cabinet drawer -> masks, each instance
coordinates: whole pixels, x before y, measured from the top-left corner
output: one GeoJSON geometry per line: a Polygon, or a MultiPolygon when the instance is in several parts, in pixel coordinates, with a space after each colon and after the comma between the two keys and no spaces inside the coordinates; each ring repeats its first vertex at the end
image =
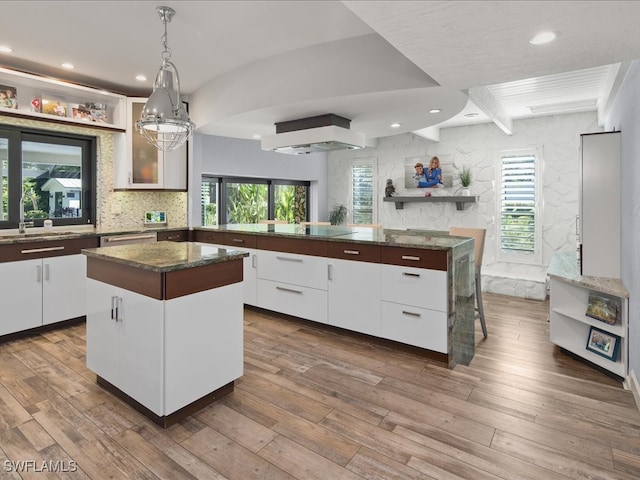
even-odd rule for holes
{"type": "Polygon", "coordinates": [[[194,241],[199,242],[219,244],[224,244],[224,237],[223,232],[219,231],[210,231],[194,230],[194,241]]]}
{"type": "Polygon", "coordinates": [[[381,337],[443,353],[447,353],[447,318],[446,313],[383,301],[381,305],[381,337]]]}
{"type": "Polygon", "coordinates": [[[299,254],[326,257],[327,253],[327,241],[323,239],[321,240],[314,240],[294,238],[288,238],[264,236],[258,236],[256,247],[261,250],[265,250],[299,254]]]}
{"type": "Polygon", "coordinates": [[[447,273],[443,271],[385,265],[381,265],[381,294],[382,300],[445,312],[447,311],[447,273]]]}
{"type": "Polygon", "coordinates": [[[434,250],[414,248],[396,247],[389,246],[381,248],[381,262],[386,264],[447,271],[447,251],[443,250],[434,250]]]}
{"type": "Polygon", "coordinates": [[[188,239],[188,230],[182,230],[180,231],[157,232],[157,241],[167,241],[186,242],[188,239]]]}
{"type": "Polygon", "coordinates": [[[309,320],[323,323],[327,323],[327,291],[321,290],[294,285],[260,279],[258,279],[257,290],[257,298],[259,307],[309,320]]]}
{"type": "Polygon", "coordinates": [[[94,248],[99,246],[99,241],[98,237],[83,237],[73,239],[38,241],[0,246],[0,262],[16,261],[40,258],[45,258],[68,255],[80,254],[82,249],[87,248],[94,248]]]}
{"type": "Polygon", "coordinates": [[[288,253],[264,251],[259,250],[257,256],[258,278],[280,282],[292,285],[296,285],[325,290],[327,289],[327,278],[328,274],[327,259],[322,257],[315,257],[288,253]]]}
{"type": "Polygon", "coordinates": [[[332,258],[348,260],[378,263],[380,262],[380,246],[346,242],[335,242],[329,241],[327,244],[327,253],[328,257],[332,258]]]}
{"type": "Polygon", "coordinates": [[[224,232],[224,244],[229,245],[236,247],[252,248],[254,249],[256,248],[257,238],[255,235],[243,234],[242,233],[224,232]]]}

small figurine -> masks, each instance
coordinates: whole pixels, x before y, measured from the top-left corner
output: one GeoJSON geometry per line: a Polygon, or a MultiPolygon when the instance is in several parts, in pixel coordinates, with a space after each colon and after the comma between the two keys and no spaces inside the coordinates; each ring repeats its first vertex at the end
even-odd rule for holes
{"type": "Polygon", "coordinates": [[[386,181],[385,194],[386,197],[392,197],[395,192],[395,188],[392,182],[392,179],[387,179],[386,181]]]}

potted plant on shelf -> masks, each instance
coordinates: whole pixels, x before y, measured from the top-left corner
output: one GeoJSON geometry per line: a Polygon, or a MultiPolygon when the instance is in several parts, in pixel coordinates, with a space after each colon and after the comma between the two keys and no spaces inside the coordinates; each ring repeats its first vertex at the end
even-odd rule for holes
{"type": "Polygon", "coordinates": [[[470,167],[463,166],[458,173],[458,178],[460,182],[462,188],[461,195],[466,196],[470,196],[471,194],[469,187],[472,182],[472,176],[470,167]]]}

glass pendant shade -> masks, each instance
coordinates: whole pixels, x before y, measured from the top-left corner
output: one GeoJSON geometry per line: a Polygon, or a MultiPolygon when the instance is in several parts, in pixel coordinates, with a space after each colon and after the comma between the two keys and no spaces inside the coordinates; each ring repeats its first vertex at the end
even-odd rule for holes
{"type": "MultiPolygon", "coordinates": [[[[143,108],[140,119],[136,123],[136,129],[147,141],[158,149],[164,151],[173,150],[184,144],[191,135],[195,125],[190,120],[183,103],[180,98],[180,90],[179,77],[176,67],[168,58],[165,32],[165,52],[163,52],[163,62],[154,82],[153,91],[143,108]]],[[[172,15],[167,15],[166,7],[157,7],[165,26],[172,15]]]]}

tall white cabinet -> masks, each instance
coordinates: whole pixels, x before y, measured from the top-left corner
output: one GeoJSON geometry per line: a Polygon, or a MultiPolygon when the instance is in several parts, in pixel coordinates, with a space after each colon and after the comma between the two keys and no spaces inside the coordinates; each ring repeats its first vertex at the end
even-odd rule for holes
{"type": "Polygon", "coordinates": [[[581,157],[580,210],[579,215],[581,254],[581,274],[587,276],[620,278],[621,252],[621,222],[620,218],[621,202],[620,187],[621,183],[620,162],[620,132],[607,132],[581,135],[581,157]]]}

